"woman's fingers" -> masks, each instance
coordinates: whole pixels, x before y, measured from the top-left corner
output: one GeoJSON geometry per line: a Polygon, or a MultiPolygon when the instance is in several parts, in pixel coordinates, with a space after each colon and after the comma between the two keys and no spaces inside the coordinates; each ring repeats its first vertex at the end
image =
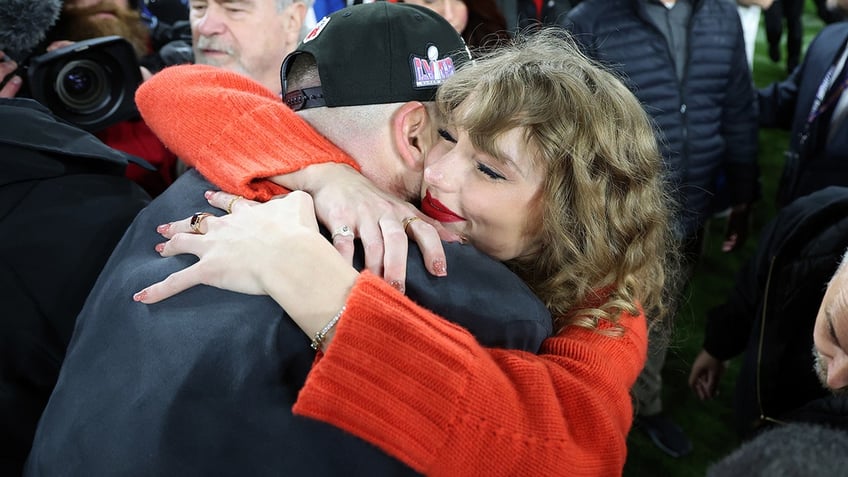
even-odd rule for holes
{"type": "MultiPolygon", "coordinates": [[[[379,226],[381,234],[380,241],[382,256],[383,276],[386,281],[401,292],[405,291],[406,270],[406,266],[408,254],[408,239],[400,222],[392,217],[385,217],[379,220],[379,226]]],[[[374,250],[375,255],[380,251],[374,250]]]]}
{"type": "Polygon", "coordinates": [[[405,231],[408,236],[417,243],[420,249],[424,260],[425,266],[432,275],[439,276],[447,276],[446,259],[443,245],[438,231],[432,224],[424,220],[417,220],[404,219],[407,221],[405,231]]]}
{"type": "Polygon", "coordinates": [[[258,202],[247,199],[241,196],[221,191],[207,191],[204,195],[207,200],[211,205],[228,213],[234,213],[243,207],[250,207],[259,204],[258,202]]]}
{"type": "Polygon", "coordinates": [[[345,260],[348,263],[352,264],[354,252],[354,243],[355,233],[352,227],[346,223],[342,223],[331,230],[331,241],[336,249],[345,260]]]}
{"type": "Polygon", "coordinates": [[[150,304],[156,303],[202,283],[200,269],[200,262],[187,268],[173,273],[163,280],[151,285],[137,293],[133,296],[133,300],[141,303],[150,304]]]}

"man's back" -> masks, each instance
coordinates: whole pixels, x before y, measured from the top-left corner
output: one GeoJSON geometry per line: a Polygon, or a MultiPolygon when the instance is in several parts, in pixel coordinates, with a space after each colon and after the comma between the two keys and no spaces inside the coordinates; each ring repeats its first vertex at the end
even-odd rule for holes
{"type": "MultiPolygon", "coordinates": [[[[315,358],[308,339],[269,297],[245,296],[201,285],[153,306],[132,302],[131,294],[196,261],[193,256],[160,257],[152,247],[163,240],[154,230],[158,224],[183,218],[196,211],[212,211],[202,193],[215,187],[191,170],[141,213],[115,251],[82,312],[55,391],[40,424],[27,469],[29,475],[71,474],[76,475],[211,475],[389,475],[412,474],[412,470],[373,447],[333,427],[292,415],[291,408],[315,358]]],[[[493,334],[517,338],[497,344],[534,350],[550,332],[550,316],[519,280],[498,263],[482,257],[471,248],[449,243],[445,250],[453,269],[447,280],[427,276],[421,258],[412,254],[406,292],[410,297],[439,299],[439,313],[473,320],[490,334],[480,341],[497,341],[493,334]],[[500,307],[502,320],[480,321],[500,307]]]]}

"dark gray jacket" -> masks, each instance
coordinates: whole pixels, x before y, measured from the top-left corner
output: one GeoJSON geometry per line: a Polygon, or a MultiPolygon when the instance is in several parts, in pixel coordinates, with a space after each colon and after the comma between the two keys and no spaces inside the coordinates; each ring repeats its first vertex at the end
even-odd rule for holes
{"type": "MultiPolygon", "coordinates": [[[[191,170],[141,212],[113,254],[81,313],[56,389],[41,420],[26,475],[133,475],[144,476],[167,475],[276,475],[406,475],[414,472],[371,445],[324,423],[294,416],[290,410],[315,358],[308,339],[270,297],[244,295],[200,285],[156,305],[133,303],[131,294],[197,261],[193,255],[160,258],[153,246],[163,240],[154,229],[159,224],[187,217],[196,211],[222,212],[207,205],[202,193],[215,187],[191,170]]],[[[536,351],[543,339],[551,334],[551,318],[543,305],[516,276],[502,265],[467,246],[445,244],[450,273],[445,279],[429,276],[419,254],[410,248],[406,294],[424,306],[472,330],[484,344],[536,351]]]]}

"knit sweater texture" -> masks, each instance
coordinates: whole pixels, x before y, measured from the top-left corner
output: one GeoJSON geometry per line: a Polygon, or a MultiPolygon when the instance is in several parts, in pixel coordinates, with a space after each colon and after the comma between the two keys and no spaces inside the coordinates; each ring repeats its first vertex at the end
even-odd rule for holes
{"type": "MultiPolygon", "coordinates": [[[[414,304],[376,276],[363,271],[352,290],[345,312],[326,354],[319,354],[293,409],[296,414],[327,422],[370,442],[424,474],[438,476],[492,476],[537,475],[602,476],[621,475],[626,456],[626,437],[632,424],[632,406],[629,391],[646,361],[647,331],[645,315],[621,317],[622,336],[613,336],[570,325],[544,342],[539,354],[481,347],[469,332],[414,304]]],[[[137,102],[144,119],[171,149],[226,191],[264,200],[283,190],[261,179],[295,170],[316,162],[355,163],[289,110],[272,92],[242,76],[217,69],[194,65],[167,68],[146,82],[138,91],[137,102]]]]}

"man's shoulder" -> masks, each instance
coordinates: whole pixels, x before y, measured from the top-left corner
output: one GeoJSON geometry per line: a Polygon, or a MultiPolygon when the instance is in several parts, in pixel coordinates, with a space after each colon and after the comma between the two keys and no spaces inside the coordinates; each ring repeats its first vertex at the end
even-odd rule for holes
{"type": "Polygon", "coordinates": [[[447,277],[434,277],[426,271],[420,251],[414,244],[410,245],[407,267],[407,295],[420,305],[464,327],[477,337],[480,342],[487,346],[520,349],[536,352],[544,339],[552,334],[552,322],[550,314],[544,304],[530,289],[525,282],[502,263],[469,246],[456,243],[444,243],[448,272],[447,277]]]}
{"type": "Polygon", "coordinates": [[[846,37],[848,37],[848,21],[844,21],[842,22],[838,22],[825,26],[816,36],[814,43],[827,44],[836,50],[843,45],[841,43],[845,41],[846,37]],[[835,46],[833,42],[837,41],[841,44],[835,46]]]}

